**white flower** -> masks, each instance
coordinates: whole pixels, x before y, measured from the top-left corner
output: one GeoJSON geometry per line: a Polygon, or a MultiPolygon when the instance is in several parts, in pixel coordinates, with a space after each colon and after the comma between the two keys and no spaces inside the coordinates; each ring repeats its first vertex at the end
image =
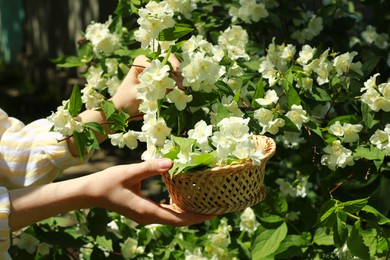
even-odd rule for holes
{"type": "Polygon", "coordinates": [[[150,34],[149,33],[146,29],[140,28],[140,29],[135,31],[134,34],[135,40],[141,43],[141,48],[144,49],[148,48],[150,45],[153,39],[152,39],[150,34]]]}
{"type": "Polygon", "coordinates": [[[186,93],[178,88],[179,87],[176,87],[166,95],[167,99],[170,103],[174,103],[176,108],[180,111],[184,110],[186,108],[187,104],[188,103],[192,101],[192,95],[186,95],[186,93]]]}
{"type": "Polygon", "coordinates": [[[190,251],[186,249],[184,255],[185,253],[185,260],[208,260],[209,258],[203,256],[201,249],[202,248],[197,248],[192,252],[190,252],[190,251]]]}
{"type": "Polygon", "coordinates": [[[382,99],[383,99],[380,94],[377,90],[373,88],[368,88],[364,94],[362,94],[361,99],[362,102],[367,104],[371,110],[375,111],[376,112],[380,110],[381,109],[379,100],[382,99]]]}
{"type": "Polygon", "coordinates": [[[197,5],[196,4],[197,0],[165,0],[168,4],[171,9],[177,12],[179,12],[183,14],[187,19],[190,19],[191,17],[191,11],[195,9],[197,5]]]}
{"type": "Polygon", "coordinates": [[[295,105],[295,104],[291,106],[291,110],[290,111],[286,113],[286,117],[287,117],[296,125],[298,129],[301,129],[303,123],[307,123],[309,121],[309,117],[306,116],[306,111],[304,110],[303,109],[301,105],[295,105]]]}
{"type": "Polygon", "coordinates": [[[144,227],[150,231],[152,236],[152,239],[155,240],[159,239],[162,234],[161,228],[164,226],[160,224],[149,224],[144,226],[144,227]]]}
{"type": "Polygon", "coordinates": [[[284,147],[294,149],[299,148],[301,144],[305,142],[305,140],[302,136],[301,138],[301,133],[286,131],[285,131],[283,135],[277,135],[276,138],[277,141],[283,144],[284,147]]]}
{"type": "Polygon", "coordinates": [[[111,54],[115,50],[121,46],[120,39],[119,35],[114,34],[110,32],[109,27],[112,21],[111,17],[109,17],[109,20],[104,24],[92,22],[86,29],[86,33],[85,35],[86,39],[90,41],[96,54],[104,53],[105,54],[111,54]]]}
{"type": "Polygon", "coordinates": [[[370,137],[369,141],[379,149],[385,151],[387,155],[390,154],[390,124],[387,124],[384,130],[379,130],[381,129],[376,130],[374,134],[370,137]]]}
{"type": "Polygon", "coordinates": [[[276,104],[278,102],[279,98],[276,92],[277,91],[270,89],[272,90],[268,90],[265,95],[264,98],[259,98],[255,100],[256,102],[262,106],[268,106],[272,104],[276,104]]]}
{"type": "Polygon", "coordinates": [[[353,255],[352,254],[348,248],[347,244],[345,244],[340,248],[335,248],[333,252],[337,257],[340,260],[357,260],[362,259],[358,257],[353,255]]]}
{"type": "Polygon", "coordinates": [[[335,69],[338,76],[340,76],[343,74],[348,72],[351,66],[353,58],[357,55],[357,52],[349,52],[342,54],[335,57],[333,61],[333,65],[335,69]]]}
{"type": "Polygon", "coordinates": [[[205,121],[203,119],[195,124],[194,129],[190,129],[188,132],[188,137],[194,139],[201,145],[209,144],[208,143],[208,139],[212,134],[212,125],[207,125],[205,121]]]}
{"type": "Polygon", "coordinates": [[[306,35],[306,39],[310,40],[316,36],[322,31],[323,27],[323,21],[321,17],[317,17],[316,15],[313,15],[309,21],[307,29],[308,30],[304,30],[304,34],[306,35]]]}
{"type": "Polygon", "coordinates": [[[284,179],[279,178],[275,180],[275,183],[279,185],[279,189],[282,195],[284,196],[288,196],[295,197],[295,191],[293,187],[290,182],[285,181],[284,179]]]}
{"type": "Polygon", "coordinates": [[[281,51],[279,55],[280,58],[284,60],[288,61],[292,60],[296,52],[296,50],[295,46],[291,44],[286,44],[288,45],[281,45],[281,51]]]}
{"type": "Polygon", "coordinates": [[[361,101],[367,104],[371,110],[375,111],[376,112],[380,110],[382,110],[386,112],[390,112],[390,82],[380,84],[380,85],[376,86],[376,77],[380,74],[375,74],[375,75],[365,82],[365,87],[360,90],[364,91],[365,89],[365,93],[361,95],[361,101]]]}
{"type": "Polygon", "coordinates": [[[288,212],[286,215],[286,219],[290,221],[295,221],[299,219],[300,213],[299,211],[290,211],[292,212],[288,212]]]}
{"type": "Polygon", "coordinates": [[[118,89],[121,83],[121,80],[116,76],[115,76],[108,79],[107,79],[106,83],[108,90],[109,93],[111,97],[114,96],[118,89]]]}
{"type": "Polygon", "coordinates": [[[117,224],[113,219],[111,222],[107,223],[107,227],[112,230],[119,231],[119,228],[117,224]]]}
{"type": "Polygon", "coordinates": [[[234,142],[232,141],[224,135],[224,133],[217,131],[211,137],[212,143],[216,149],[218,162],[221,163],[229,157],[234,147],[234,142]]]}
{"type": "Polygon", "coordinates": [[[263,128],[261,134],[268,132],[275,135],[276,134],[278,133],[279,129],[285,125],[285,120],[281,118],[277,118],[269,122],[267,123],[269,124],[263,125],[262,124],[263,128]]]}
{"type": "Polygon", "coordinates": [[[130,130],[125,133],[117,133],[108,135],[111,141],[111,144],[120,148],[122,148],[126,145],[129,149],[133,149],[137,148],[138,144],[137,137],[138,139],[139,133],[136,132],[132,130],[130,130]]]}
{"type": "Polygon", "coordinates": [[[192,163],[192,161],[194,154],[192,151],[192,149],[193,145],[191,145],[184,147],[180,147],[180,151],[177,156],[177,159],[174,160],[175,163],[183,164],[183,165],[192,163]]]}
{"type": "Polygon", "coordinates": [[[339,136],[340,137],[344,135],[344,130],[342,125],[341,125],[340,121],[336,121],[335,123],[330,126],[329,131],[332,134],[336,136],[339,136]]]}
{"type": "Polygon", "coordinates": [[[261,19],[266,17],[269,15],[268,12],[265,7],[264,3],[257,3],[256,0],[240,0],[239,3],[239,7],[232,6],[229,10],[229,15],[232,16],[232,22],[234,22],[238,20],[236,19],[240,19],[246,23],[257,22],[261,19]]]}
{"type": "Polygon", "coordinates": [[[308,63],[313,57],[316,51],[316,48],[312,48],[312,47],[308,45],[304,45],[299,53],[299,58],[297,60],[298,63],[303,65],[308,63]]]}
{"type": "Polygon", "coordinates": [[[299,197],[304,198],[307,196],[307,192],[312,186],[312,184],[308,182],[308,176],[304,176],[299,173],[301,172],[297,172],[296,178],[292,184],[288,181],[280,178],[276,179],[275,183],[279,185],[279,187],[280,191],[283,196],[289,196],[293,198],[299,197]]]}
{"type": "Polygon", "coordinates": [[[301,78],[297,83],[297,87],[312,92],[313,83],[313,79],[309,77],[303,77],[305,78],[301,78]]]}
{"type": "Polygon", "coordinates": [[[274,115],[272,111],[268,109],[264,108],[260,108],[254,111],[254,118],[258,120],[261,126],[263,126],[267,125],[274,119],[274,115]]]}
{"type": "Polygon", "coordinates": [[[137,98],[144,100],[154,101],[157,99],[163,99],[166,95],[167,89],[173,89],[176,84],[174,80],[170,78],[168,73],[170,69],[168,65],[164,65],[158,60],[153,60],[150,67],[144,69],[144,71],[140,74],[138,78],[140,82],[139,86],[137,89],[137,98]]]}
{"type": "Polygon", "coordinates": [[[211,92],[214,87],[214,83],[218,80],[218,78],[224,74],[224,67],[220,66],[216,60],[212,57],[207,56],[205,52],[196,52],[192,53],[183,53],[183,61],[181,64],[181,70],[184,78],[183,83],[184,86],[192,87],[190,88],[194,91],[198,91],[211,92]]]}
{"type": "Polygon", "coordinates": [[[239,107],[238,103],[235,101],[233,96],[223,96],[221,102],[224,107],[230,112],[231,112],[232,115],[236,117],[242,117],[244,114],[239,107]]]}
{"type": "Polygon", "coordinates": [[[207,243],[205,247],[205,251],[217,259],[231,259],[228,246],[229,246],[231,242],[230,233],[232,231],[232,227],[231,226],[227,224],[227,219],[223,217],[220,221],[220,224],[217,229],[214,233],[209,233],[207,237],[207,243]]]}
{"type": "Polygon", "coordinates": [[[352,151],[342,146],[340,140],[336,140],[331,144],[324,148],[324,152],[328,154],[326,154],[322,156],[321,161],[322,165],[327,165],[329,169],[333,170],[333,172],[337,168],[344,168],[348,165],[350,166],[354,164],[353,156],[352,155],[352,151]]]}
{"type": "Polygon", "coordinates": [[[344,137],[343,141],[346,143],[351,143],[355,142],[359,140],[359,134],[358,134],[363,128],[364,127],[360,124],[354,124],[346,123],[343,125],[344,137]]]}
{"type": "Polygon", "coordinates": [[[376,78],[381,75],[378,73],[375,74],[368,79],[368,80],[364,82],[364,88],[361,88],[360,91],[363,92],[369,89],[374,88],[377,86],[376,83],[376,78]]]}
{"type": "Polygon", "coordinates": [[[30,254],[32,254],[36,251],[40,241],[36,238],[31,235],[26,233],[22,233],[16,243],[16,244],[18,247],[19,248],[25,250],[30,254]]]}
{"type": "MultiPolygon", "coordinates": [[[[144,121],[144,125],[142,126],[142,130],[149,139],[153,144],[159,147],[163,146],[167,137],[168,137],[171,132],[171,128],[169,128],[166,124],[165,120],[163,118],[159,118],[157,119],[152,117],[147,119],[144,121]]],[[[144,118],[145,120],[145,115],[144,118]]]]}
{"type": "Polygon", "coordinates": [[[128,237],[125,242],[120,244],[121,248],[121,252],[124,259],[130,259],[135,257],[139,254],[144,252],[144,247],[138,247],[138,241],[130,237],[128,237]]]}
{"type": "Polygon", "coordinates": [[[99,92],[88,84],[81,90],[82,96],[82,101],[85,105],[87,109],[91,110],[98,107],[100,104],[103,99],[104,101],[104,96],[99,92]]]}
{"type": "Polygon", "coordinates": [[[53,123],[54,130],[58,132],[64,136],[68,136],[72,135],[74,131],[80,133],[84,131],[84,129],[82,123],[78,121],[73,118],[68,110],[64,108],[67,104],[68,101],[63,101],[63,104],[57,108],[57,110],[54,114],[54,112],[47,118],[49,122],[53,123]]]}
{"type": "Polygon", "coordinates": [[[372,44],[376,39],[378,35],[376,31],[376,28],[370,25],[368,25],[365,30],[361,34],[362,38],[369,44],[372,44]]]}
{"type": "Polygon", "coordinates": [[[105,64],[107,68],[107,72],[111,74],[117,74],[118,68],[118,59],[114,58],[106,58],[105,60],[105,64]]]}
{"type": "Polygon", "coordinates": [[[243,58],[248,60],[249,58],[248,54],[246,52],[245,47],[248,42],[248,35],[246,31],[242,27],[237,25],[233,25],[225,30],[226,31],[222,32],[218,39],[218,43],[223,49],[227,51],[228,56],[233,60],[236,60],[240,58],[243,58]]]}
{"type": "Polygon", "coordinates": [[[50,250],[53,246],[51,244],[45,243],[40,243],[37,248],[37,254],[43,256],[49,255],[50,254],[50,250]]]}
{"type": "Polygon", "coordinates": [[[141,48],[153,47],[153,40],[157,39],[160,32],[164,29],[174,26],[174,22],[173,17],[174,12],[166,1],[158,3],[154,1],[150,1],[145,7],[138,10],[139,17],[136,22],[141,26],[138,30],[134,32],[135,37],[137,41],[141,42],[141,48]]]}
{"type": "Polygon", "coordinates": [[[105,73],[104,72],[103,69],[100,67],[91,66],[93,67],[89,68],[87,77],[86,78],[87,86],[96,90],[100,91],[105,88],[106,83],[106,79],[101,76],[105,73]]]}
{"type": "Polygon", "coordinates": [[[258,71],[261,73],[263,78],[268,79],[270,86],[274,86],[276,84],[278,75],[278,71],[276,70],[274,65],[270,60],[268,57],[263,57],[260,59],[260,63],[258,71]]]}
{"type": "MultiPolygon", "coordinates": [[[[254,145],[251,140],[248,139],[248,140],[240,142],[235,144],[235,148],[232,152],[232,155],[242,160],[252,157],[252,152],[253,154],[255,150],[254,145]]],[[[260,164],[260,160],[258,158],[254,157],[256,159],[256,164],[260,164]]],[[[259,156],[263,157],[262,155],[260,152],[259,156]]]]}
{"type": "Polygon", "coordinates": [[[219,128],[220,132],[224,134],[228,139],[233,141],[236,142],[241,142],[245,141],[249,139],[249,129],[248,125],[249,121],[249,118],[244,119],[239,117],[229,117],[221,120],[217,125],[219,128]]]}
{"type": "Polygon", "coordinates": [[[259,224],[256,219],[256,217],[253,210],[249,207],[248,207],[241,213],[240,218],[240,229],[241,231],[245,231],[251,234],[254,233],[259,225],[259,224]]]}

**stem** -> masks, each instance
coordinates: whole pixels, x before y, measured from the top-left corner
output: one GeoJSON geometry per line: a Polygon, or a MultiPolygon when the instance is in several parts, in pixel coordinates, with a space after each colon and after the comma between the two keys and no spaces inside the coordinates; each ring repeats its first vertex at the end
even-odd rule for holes
{"type": "Polygon", "coordinates": [[[129,64],[130,67],[136,67],[143,68],[147,68],[145,66],[133,64],[129,64]]]}

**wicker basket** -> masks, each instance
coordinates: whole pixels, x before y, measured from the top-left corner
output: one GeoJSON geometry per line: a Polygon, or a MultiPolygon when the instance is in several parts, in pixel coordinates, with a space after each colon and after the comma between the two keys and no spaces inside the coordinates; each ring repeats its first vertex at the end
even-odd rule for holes
{"type": "Polygon", "coordinates": [[[196,172],[176,175],[171,178],[168,173],[163,175],[163,178],[171,198],[171,204],[181,209],[204,214],[214,214],[216,215],[230,212],[239,211],[256,204],[264,199],[266,195],[266,191],[263,183],[264,179],[266,162],[273,156],[276,150],[276,146],[274,140],[268,137],[262,136],[254,136],[257,148],[263,150],[265,155],[261,162],[261,166],[254,166],[251,161],[241,164],[232,165],[212,168],[201,172],[196,172]]]}

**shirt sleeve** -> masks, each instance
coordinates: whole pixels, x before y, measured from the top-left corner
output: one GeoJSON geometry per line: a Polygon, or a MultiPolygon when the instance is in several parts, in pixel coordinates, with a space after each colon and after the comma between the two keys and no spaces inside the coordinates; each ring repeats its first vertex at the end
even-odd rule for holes
{"type": "Polygon", "coordinates": [[[82,160],[77,157],[73,157],[69,150],[65,137],[58,133],[50,131],[52,124],[46,119],[40,119],[25,125],[20,121],[7,115],[0,108],[0,185],[11,189],[29,186],[49,183],[61,175],[64,170],[72,166],[83,164],[88,158],[82,160]]]}
{"type": "Polygon", "coordinates": [[[0,187],[0,259],[11,259],[10,254],[9,256],[8,250],[10,246],[10,231],[9,222],[8,218],[10,213],[10,203],[8,191],[5,187],[0,187]]]}

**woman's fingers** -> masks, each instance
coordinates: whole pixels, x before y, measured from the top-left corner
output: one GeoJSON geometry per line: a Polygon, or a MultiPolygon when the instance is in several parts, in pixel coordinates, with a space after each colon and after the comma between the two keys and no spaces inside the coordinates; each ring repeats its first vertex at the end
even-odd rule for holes
{"type": "Polygon", "coordinates": [[[195,213],[182,211],[175,209],[172,205],[160,204],[147,199],[143,199],[139,204],[139,207],[133,212],[133,216],[131,216],[131,219],[140,224],[149,224],[156,223],[177,226],[186,226],[203,222],[210,219],[215,216],[211,215],[199,214],[195,213]]]}

